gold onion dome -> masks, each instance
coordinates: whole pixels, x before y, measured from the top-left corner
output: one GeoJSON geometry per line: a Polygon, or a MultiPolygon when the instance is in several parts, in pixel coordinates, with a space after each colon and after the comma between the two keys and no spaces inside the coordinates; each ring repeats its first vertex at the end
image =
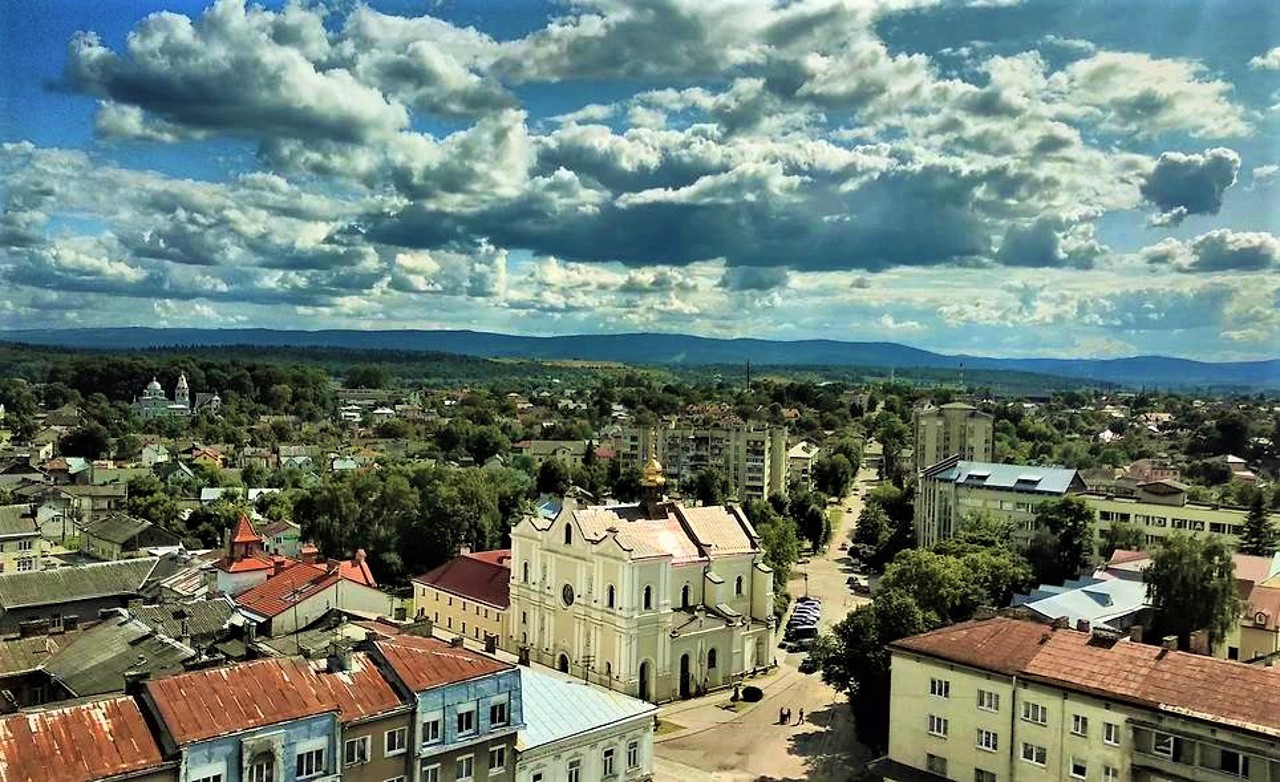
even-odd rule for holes
{"type": "Polygon", "coordinates": [[[656,456],[651,456],[642,469],[642,484],[648,486],[658,486],[665,483],[664,469],[662,465],[658,460],[656,456]]]}

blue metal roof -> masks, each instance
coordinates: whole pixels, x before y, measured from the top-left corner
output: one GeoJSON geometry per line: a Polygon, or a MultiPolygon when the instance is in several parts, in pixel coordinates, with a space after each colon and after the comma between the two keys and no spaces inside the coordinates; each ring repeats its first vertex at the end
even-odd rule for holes
{"type": "Polygon", "coordinates": [[[1065,468],[963,461],[959,461],[947,467],[945,462],[939,465],[937,471],[927,471],[929,477],[962,485],[1005,490],[1059,495],[1064,494],[1079,482],[1077,470],[1065,468]]]}
{"type": "Polygon", "coordinates": [[[619,693],[593,686],[559,673],[520,666],[521,698],[525,727],[519,731],[518,749],[525,751],[635,718],[654,714],[658,709],[653,704],[619,693]]]}
{"type": "MultiPolygon", "coordinates": [[[[1072,624],[1081,619],[1088,620],[1094,627],[1108,627],[1115,620],[1131,616],[1148,607],[1146,585],[1140,581],[1124,579],[1088,579],[1081,580],[1075,588],[1067,589],[1058,593],[1036,599],[1040,590],[1034,591],[1028,600],[1026,596],[1014,596],[1013,605],[1021,605],[1047,619],[1066,616],[1072,624]]],[[[1121,631],[1125,627],[1112,627],[1121,631]]]]}

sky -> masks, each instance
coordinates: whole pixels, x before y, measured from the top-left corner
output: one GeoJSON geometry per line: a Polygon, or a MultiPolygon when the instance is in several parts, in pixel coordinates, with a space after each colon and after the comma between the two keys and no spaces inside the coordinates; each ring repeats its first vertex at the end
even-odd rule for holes
{"type": "Polygon", "coordinates": [[[0,8],[0,329],[129,326],[233,328],[461,328],[534,335],[654,331],[728,337],[894,341],[951,354],[1079,357],[1163,354],[1214,361],[1280,357],[1280,6],[1272,0],[774,0],[315,2],[26,0],[0,8]]]}

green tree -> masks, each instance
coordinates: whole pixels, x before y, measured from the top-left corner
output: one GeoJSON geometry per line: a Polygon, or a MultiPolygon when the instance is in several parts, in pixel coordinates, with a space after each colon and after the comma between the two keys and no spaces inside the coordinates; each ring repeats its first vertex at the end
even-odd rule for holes
{"type": "Polygon", "coordinates": [[[360,365],[351,368],[348,372],[344,382],[345,387],[351,389],[380,389],[390,387],[392,380],[391,372],[386,366],[378,365],[360,365]]]}
{"type": "Polygon", "coordinates": [[[1180,649],[1189,649],[1191,633],[1203,629],[1208,635],[1211,648],[1225,638],[1238,621],[1240,607],[1231,552],[1221,540],[1215,537],[1205,538],[1176,533],[1164,538],[1153,553],[1151,563],[1142,573],[1148,592],[1148,601],[1153,608],[1156,637],[1176,635],[1180,649]]]}
{"type": "Polygon", "coordinates": [[[1110,526],[1101,532],[1101,556],[1108,561],[1116,550],[1140,550],[1145,546],[1146,534],[1142,527],[1136,524],[1123,522],[1112,522],[1110,526]]]}
{"type": "Polygon", "coordinates": [[[900,553],[886,569],[878,588],[880,593],[899,592],[909,596],[925,615],[931,625],[940,625],[968,618],[977,607],[982,598],[975,590],[975,584],[961,559],[921,549],[913,549],[900,553]]]}
{"type": "Polygon", "coordinates": [[[1254,493],[1249,512],[1241,530],[1238,549],[1240,553],[1258,556],[1271,557],[1276,551],[1278,546],[1277,531],[1270,518],[1263,493],[1259,491],[1254,493]]]}
{"type": "Polygon", "coordinates": [[[759,535],[765,564],[773,570],[775,590],[780,592],[786,589],[792,569],[799,556],[800,545],[795,525],[793,521],[779,513],[769,502],[760,500],[748,500],[743,505],[743,510],[759,535]]]}
{"type": "Polygon", "coordinates": [[[1066,496],[1060,499],[1039,504],[1036,514],[1037,531],[1026,554],[1040,583],[1061,584],[1067,579],[1078,577],[1091,568],[1096,547],[1095,512],[1083,499],[1075,496],[1066,496]]]}
{"type": "Polygon", "coordinates": [[[548,494],[561,497],[567,493],[571,483],[569,468],[558,458],[549,458],[539,466],[535,483],[536,489],[540,494],[548,494]]]}
{"type": "Polygon", "coordinates": [[[853,483],[856,470],[845,455],[838,453],[831,456],[819,458],[814,467],[814,479],[816,487],[822,492],[834,497],[844,497],[853,483]]]}
{"type": "Polygon", "coordinates": [[[707,467],[699,471],[694,477],[692,488],[693,493],[698,502],[704,506],[723,505],[730,491],[730,485],[727,477],[719,470],[713,467],[707,467]]]}
{"type": "Polygon", "coordinates": [[[107,428],[99,423],[91,421],[66,434],[59,443],[60,452],[67,456],[76,456],[94,460],[102,458],[110,452],[111,442],[111,437],[107,428]]]}

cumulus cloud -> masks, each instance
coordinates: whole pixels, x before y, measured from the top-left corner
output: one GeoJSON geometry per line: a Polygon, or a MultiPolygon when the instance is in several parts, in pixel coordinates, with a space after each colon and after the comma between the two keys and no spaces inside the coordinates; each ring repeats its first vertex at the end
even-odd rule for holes
{"type": "Polygon", "coordinates": [[[1259,70],[1280,70],[1280,46],[1278,46],[1250,59],[1249,64],[1252,69],[1259,70]]]}
{"type": "Polygon", "coordinates": [[[1224,192],[1235,184],[1240,166],[1240,156],[1232,149],[1214,148],[1198,154],[1184,154],[1176,152],[1164,152],[1158,158],[1155,166],[1140,186],[1140,192],[1145,199],[1163,212],[1151,221],[1153,225],[1177,225],[1189,214],[1216,214],[1221,210],[1224,192]]]}
{"type": "Polygon", "coordinates": [[[1219,229],[1200,235],[1190,242],[1168,239],[1139,251],[1139,257],[1152,266],[1167,266],[1182,272],[1251,272],[1273,270],[1280,266],[1280,238],[1265,232],[1238,232],[1225,229],[1219,229]]]}
{"type": "Polygon", "coordinates": [[[786,286],[790,276],[786,269],[775,267],[731,267],[726,268],[719,284],[723,289],[734,291],[767,291],[786,286]]]}

